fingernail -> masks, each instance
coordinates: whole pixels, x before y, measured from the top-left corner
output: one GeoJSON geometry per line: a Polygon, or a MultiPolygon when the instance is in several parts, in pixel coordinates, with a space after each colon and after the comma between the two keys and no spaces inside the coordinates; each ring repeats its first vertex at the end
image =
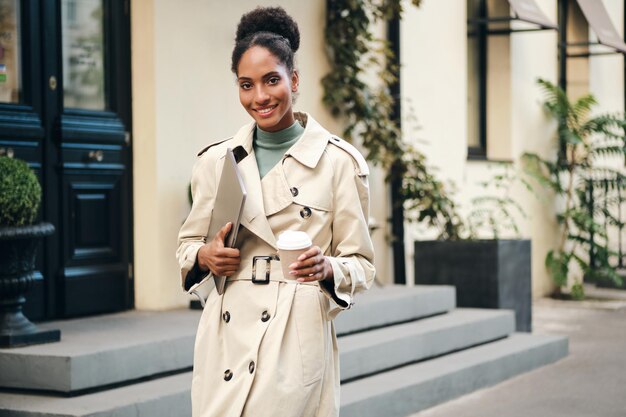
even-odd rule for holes
{"type": "Polygon", "coordinates": [[[299,278],[298,280],[297,278],[297,282],[304,282],[304,279],[303,278],[299,278]]]}
{"type": "Polygon", "coordinates": [[[300,261],[304,260],[305,259],[305,255],[300,255],[297,259],[300,261]]]}
{"type": "Polygon", "coordinates": [[[290,264],[288,268],[293,269],[295,269],[297,265],[297,263],[293,262],[295,263],[290,264]]]}
{"type": "Polygon", "coordinates": [[[289,274],[291,275],[295,275],[298,273],[295,271],[290,271],[289,274]]]}

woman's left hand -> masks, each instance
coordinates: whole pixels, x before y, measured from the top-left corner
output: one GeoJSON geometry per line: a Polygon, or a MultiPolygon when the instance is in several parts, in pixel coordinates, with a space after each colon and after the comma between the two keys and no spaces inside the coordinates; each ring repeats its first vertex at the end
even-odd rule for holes
{"type": "Polygon", "coordinates": [[[290,273],[292,276],[296,277],[298,282],[305,282],[320,281],[333,278],[333,271],[329,259],[323,255],[319,246],[313,246],[298,257],[297,261],[289,265],[290,273]]]}

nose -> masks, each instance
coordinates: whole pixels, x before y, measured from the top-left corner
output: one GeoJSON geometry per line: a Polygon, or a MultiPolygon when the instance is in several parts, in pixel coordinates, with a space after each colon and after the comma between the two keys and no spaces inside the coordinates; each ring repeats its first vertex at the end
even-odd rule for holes
{"type": "Polygon", "coordinates": [[[270,97],[268,93],[266,92],[264,86],[260,85],[256,87],[255,91],[255,95],[254,99],[257,104],[265,104],[269,101],[270,97]]]}

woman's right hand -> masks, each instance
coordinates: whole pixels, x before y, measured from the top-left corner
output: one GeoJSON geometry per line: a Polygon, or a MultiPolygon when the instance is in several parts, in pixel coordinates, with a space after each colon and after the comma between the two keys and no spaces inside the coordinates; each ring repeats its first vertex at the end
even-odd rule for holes
{"type": "Polygon", "coordinates": [[[240,254],[239,249],[224,247],[224,240],[232,228],[232,224],[230,221],[219,231],[211,241],[200,248],[197,255],[197,261],[201,270],[209,270],[218,276],[231,276],[238,270],[240,263],[240,254]]]}

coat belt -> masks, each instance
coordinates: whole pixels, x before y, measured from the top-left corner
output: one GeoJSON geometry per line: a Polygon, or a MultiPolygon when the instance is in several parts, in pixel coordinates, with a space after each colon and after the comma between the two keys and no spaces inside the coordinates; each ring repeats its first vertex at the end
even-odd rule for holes
{"type": "Polygon", "coordinates": [[[252,257],[252,259],[242,260],[242,264],[246,265],[249,261],[251,265],[250,278],[241,278],[247,275],[245,270],[240,273],[226,278],[226,282],[240,281],[249,281],[257,285],[269,284],[269,282],[279,282],[291,284],[314,285],[318,285],[317,282],[298,282],[296,277],[289,276],[285,277],[282,272],[282,268],[280,258],[276,255],[263,255],[252,257]]]}

